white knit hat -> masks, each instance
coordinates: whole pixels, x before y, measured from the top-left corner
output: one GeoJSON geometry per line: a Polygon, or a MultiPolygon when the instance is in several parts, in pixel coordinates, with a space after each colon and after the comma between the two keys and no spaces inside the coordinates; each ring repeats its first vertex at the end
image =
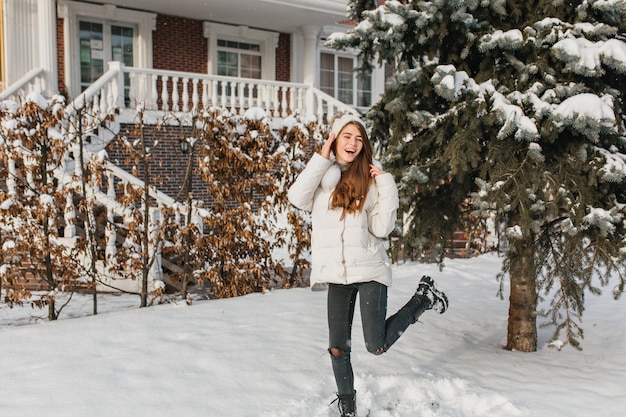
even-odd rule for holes
{"type": "Polygon", "coordinates": [[[331,132],[336,134],[334,135],[338,135],[341,130],[342,130],[344,126],[351,122],[357,122],[365,128],[365,123],[358,117],[350,113],[346,113],[340,117],[335,120],[332,125],[331,132]]]}

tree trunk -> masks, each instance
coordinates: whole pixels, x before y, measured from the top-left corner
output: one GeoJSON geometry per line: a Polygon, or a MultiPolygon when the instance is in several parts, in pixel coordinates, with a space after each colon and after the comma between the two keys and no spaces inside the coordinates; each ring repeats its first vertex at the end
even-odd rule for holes
{"type": "Polygon", "coordinates": [[[148,293],[148,285],[150,262],[150,254],[149,250],[150,246],[149,234],[150,208],[150,196],[149,191],[150,187],[149,178],[149,167],[147,147],[145,141],[145,127],[142,113],[140,116],[141,157],[143,174],[144,188],[143,204],[144,204],[143,222],[142,239],[142,277],[140,301],[140,307],[147,307],[148,293]]]}
{"type": "Polygon", "coordinates": [[[526,352],[537,351],[537,333],[536,318],[537,301],[536,278],[533,253],[533,237],[518,241],[510,255],[510,302],[508,320],[507,341],[505,349],[526,352]]]}

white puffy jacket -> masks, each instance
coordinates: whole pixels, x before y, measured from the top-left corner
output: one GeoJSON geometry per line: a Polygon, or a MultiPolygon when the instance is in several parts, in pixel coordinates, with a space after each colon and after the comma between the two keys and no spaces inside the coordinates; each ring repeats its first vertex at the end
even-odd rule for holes
{"type": "Polygon", "coordinates": [[[316,153],[288,191],[289,201],[296,207],[311,212],[312,220],[312,229],[311,244],[312,258],[311,285],[318,283],[333,283],[346,284],[359,282],[376,281],[388,286],[392,284],[390,262],[381,239],[387,237],[394,228],[399,204],[397,187],[391,174],[387,173],[379,175],[372,182],[362,212],[348,214],[341,220],[342,209],[329,209],[331,195],[341,176],[340,166],[316,153]]]}

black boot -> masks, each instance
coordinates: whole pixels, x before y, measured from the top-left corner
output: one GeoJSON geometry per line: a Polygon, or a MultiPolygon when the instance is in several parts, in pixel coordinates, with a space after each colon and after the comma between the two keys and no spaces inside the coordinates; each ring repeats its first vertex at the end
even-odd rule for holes
{"type": "Polygon", "coordinates": [[[420,281],[419,285],[414,296],[415,297],[419,296],[428,299],[430,305],[427,309],[432,309],[442,315],[448,309],[448,299],[444,292],[438,289],[433,279],[428,276],[423,276],[420,281]]]}
{"type": "Polygon", "coordinates": [[[421,315],[427,310],[431,309],[431,301],[427,297],[423,295],[415,294],[411,299],[405,306],[404,308],[408,308],[411,315],[412,315],[413,319],[411,323],[412,324],[418,321],[421,315]]]}
{"type": "Polygon", "coordinates": [[[356,404],[356,391],[354,391],[353,394],[343,395],[338,395],[338,406],[341,413],[341,417],[357,417],[356,404]]]}

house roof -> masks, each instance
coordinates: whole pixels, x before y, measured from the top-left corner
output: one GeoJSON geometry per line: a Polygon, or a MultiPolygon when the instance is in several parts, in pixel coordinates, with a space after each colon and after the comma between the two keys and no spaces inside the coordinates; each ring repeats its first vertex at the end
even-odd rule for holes
{"type": "Polygon", "coordinates": [[[106,3],[128,8],[194,19],[248,26],[254,28],[271,30],[289,34],[298,28],[309,25],[320,26],[336,24],[345,19],[347,0],[175,0],[106,0],[106,3]]]}

